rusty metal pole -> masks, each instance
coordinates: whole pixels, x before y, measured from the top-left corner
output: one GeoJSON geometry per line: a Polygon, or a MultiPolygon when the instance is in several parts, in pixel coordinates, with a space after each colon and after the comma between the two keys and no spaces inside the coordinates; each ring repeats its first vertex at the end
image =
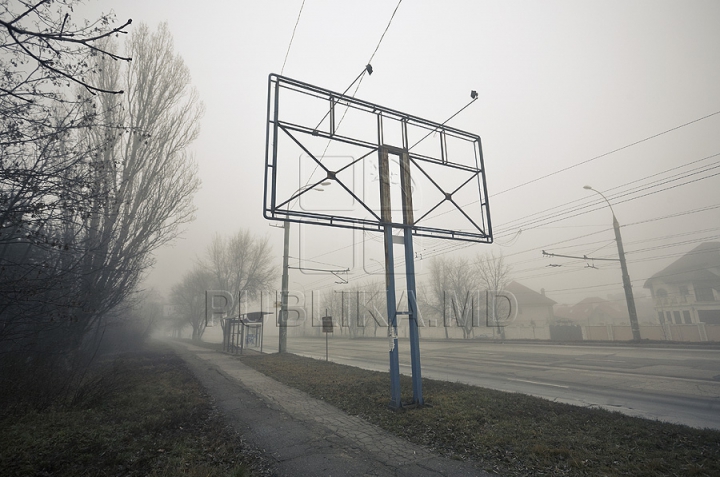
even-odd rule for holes
{"type": "Polygon", "coordinates": [[[418,326],[419,314],[417,305],[412,228],[414,221],[412,198],[412,186],[409,155],[408,151],[403,151],[400,157],[401,192],[404,230],[404,241],[406,272],[406,280],[408,299],[410,346],[412,379],[413,397],[414,404],[420,405],[424,404],[422,389],[422,383],[419,342],[419,330],[418,326]]]}
{"type": "Polygon", "coordinates": [[[380,148],[379,154],[380,193],[381,207],[381,219],[384,225],[385,264],[386,274],[386,295],[388,316],[389,360],[391,387],[391,399],[390,406],[394,408],[402,407],[399,374],[399,359],[398,344],[396,298],[395,293],[394,260],[392,236],[392,228],[389,162],[387,148],[380,148]]]}

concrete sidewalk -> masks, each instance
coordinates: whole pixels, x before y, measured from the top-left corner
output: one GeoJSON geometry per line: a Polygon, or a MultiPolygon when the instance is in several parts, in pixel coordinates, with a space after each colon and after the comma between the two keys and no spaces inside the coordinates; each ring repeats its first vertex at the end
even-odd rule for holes
{"type": "Polygon", "coordinates": [[[218,406],[244,438],[254,444],[275,461],[278,476],[321,476],[325,477],[347,475],[362,476],[492,476],[469,463],[440,457],[420,446],[412,444],[356,417],[351,416],[322,401],[313,398],[305,393],[284,385],[246,366],[238,358],[183,342],[170,342],[216,401],[218,406]]]}

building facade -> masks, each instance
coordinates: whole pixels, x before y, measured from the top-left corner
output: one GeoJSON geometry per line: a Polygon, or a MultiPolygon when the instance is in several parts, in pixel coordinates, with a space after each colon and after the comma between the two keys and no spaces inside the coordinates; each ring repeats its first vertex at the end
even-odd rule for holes
{"type": "Polygon", "coordinates": [[[698,246],[647,280],[644,286],[651,291],[655,306],[658,322],[662,324],[685,324],[702,323],[716,325],[720,325],[720,242],[708,242],[698,246]]]}

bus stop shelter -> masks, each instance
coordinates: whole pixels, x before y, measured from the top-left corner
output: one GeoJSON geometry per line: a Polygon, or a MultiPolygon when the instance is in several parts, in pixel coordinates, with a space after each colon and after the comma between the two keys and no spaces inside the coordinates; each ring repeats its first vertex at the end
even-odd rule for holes
{"type": "Polygon", "coordinates": [[[223,351],[234,354],[243,354],[244,349],[251,348],[262,352],[263,340],[263,316],[272,312],[251,312],[249,313],[240,315],[240,317],[223,319],[221,322],[223,333],[223,351]]]}

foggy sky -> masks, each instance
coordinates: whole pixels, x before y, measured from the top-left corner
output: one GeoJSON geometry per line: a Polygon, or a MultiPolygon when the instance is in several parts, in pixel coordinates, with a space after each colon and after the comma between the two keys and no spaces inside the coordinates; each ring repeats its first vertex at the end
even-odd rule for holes
{"type": "MultiPolygon", "coordinates": [[[[356,97],[441,123],[469,102],[471,89],[479,92],[478,100],[448,124],[482,136],[496,244],[489,246],[430,240],[416,241],[416,250],[423,258],[447,252],[469,256],[490,251],[505,254],[517,281],[538,291],[541,287],[558,303],[573,303],[583,297],[622,293],[619,266],[608,261],[587,269],[584,261],[542,258],[541,249],[560,254],[616,257],[611,214],[607,207],[547,224],[531,223],[537,213],[575,201],[594,202],[600,198],[582,187],[588,184],[610,196],[620,186],[688,172],[689,167],[647,178],[720,152],[720,114],[597,159],[586,161],[720,110],[720,3],[713,1],[647,1],[441,2],[404,0],[373,60],[374,75],[365,78],[356,97]]],[[[302,1],[258,2],[104,0],[88,5],[86,14],[114,9],[121,23],[128,18],[154,26],[168,20],[178,53],[184,58],[206,110],[200,138],[193,147],[203,185],[196,198],[197,218],[174,245],[157,253],[157,264],[145,284],[165,292],[191,267],[214,233],[229,234],[243,227],[270,238],[281,264],[282,230],[270,227],[262,215],[267,74],[280,72],[302,1]]],[[[720,240],[720,208],[690,214],[691,210],[720,204],[716,169],[686,178],[693,183],[612,205],[621,225],[634,291],[642,296],[644,280],[704,240],[720,240]],[[678,217],[629,225],[674,214],[678,217]]],[[[342,93],[372,56],[397,1],[306,1],[283,74],[342,93]]],[[[303,257],[351,270],[351,284],[383,277],[367,274],[382,258],[380,246],[372,236],[360,261],[340,249],[352,239],[351,232],[310,226],[302,230],[309,247],[303,257]]],[[[305,276],[295,269],[290,276],[290,288],[324,288],[335,285],[336,276],[305,276]]],[[[426,277],[425,258],[418,263],[419,281],[426,277]]],[[[691,166],[711,166],[720,156],[691,166]]],[[[293,234],[293,256],[298,253],[298,235],[293,234]]]]}

